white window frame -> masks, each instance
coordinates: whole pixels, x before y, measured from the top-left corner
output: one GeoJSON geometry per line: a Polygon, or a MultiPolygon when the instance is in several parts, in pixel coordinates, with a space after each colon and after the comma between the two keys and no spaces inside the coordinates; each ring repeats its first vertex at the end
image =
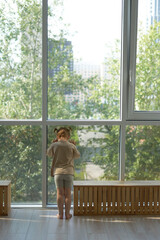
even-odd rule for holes
{"type": "Polygon", "coordinates": [[[129,74],[128,87],[129,91],[128,98],[128,119],[131,120],[156,120],[160,120],[160,111],[136,111],[134,110],[135,100],[135,95],[136,75],[136,60],[137,44],[137,40],[138,20],[138,1],[140,0],[131,0],[131,19],[130,32],[130,50],[129,69],[129,74]]]}

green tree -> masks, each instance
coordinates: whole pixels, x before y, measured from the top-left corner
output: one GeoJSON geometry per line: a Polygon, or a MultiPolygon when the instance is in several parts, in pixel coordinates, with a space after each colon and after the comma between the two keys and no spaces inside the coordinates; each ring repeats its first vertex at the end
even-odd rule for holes
{"type": "Polygon", "coordinates": [[[12,183],[12,202],[41,202],[41,197],[42,189],[41,184],[42,180],[41,167],[42,169],[41,158],[41,128],[36,126],[0,126],[0,143],[1,147],[0,156],[0,173],[1,179],[10,179],[12,183]]]}
{"type": "Polygon", "coordinates": [[[158,126],[128,126],[127,130],[126,145],[126,179],[129,180],[159,180],[160,178],[160,162],[159,164],[160,156],[160,127],[158,126]]]}
{"type": "Polygon", "coordinates": [[[156,111],[160,110],[159,105],[160,107],[160,80],[159,82],[160,76],[160,57],[159,50],[160,32],[159,30],[160,26],[160,22],[155,22],[154,25],[151,25],[150,30],[145,34],[142,32],[140,32],[140,37],[138,43],[137,59],[136,70],[136,81],[135,102],[135,106],[136,110],[151,111],[156,111]]]}
{"type": "Polygon", "coordinates": [[[42,100],[41,87],[41,50],[42,46],[41,41],[42,24],[41,13],[41,5],[35,0],[19,1],[17,0],[12,2],[3,2],[0,10],[1,14],[0,18],[0,44],[1,42],[0,51],[0,77],[0,117],[5,119],[6,118],[20,119],[29,118],[41,118],[41,104],[42,100]]]}

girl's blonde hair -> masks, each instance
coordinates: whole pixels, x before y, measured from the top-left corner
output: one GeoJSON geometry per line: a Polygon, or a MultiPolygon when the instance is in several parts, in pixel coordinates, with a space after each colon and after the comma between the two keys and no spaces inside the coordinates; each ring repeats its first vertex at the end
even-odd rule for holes
{"type": "Polygon", "coordinates": [[[55,128],[54,131],[56,133],[57,139],[62,138],[60,137],[69,138],[70,136],[71,128],[62,127],[59,129],[55,128]]]}

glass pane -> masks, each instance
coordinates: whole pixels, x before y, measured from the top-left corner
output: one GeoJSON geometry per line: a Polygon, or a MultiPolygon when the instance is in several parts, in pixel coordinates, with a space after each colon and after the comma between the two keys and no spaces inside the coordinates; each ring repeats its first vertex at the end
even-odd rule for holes
{"type": "Polygon", "coordinates": [[[159,48],[160,42],[160,30],[159,32],[160,24],[160,1],[154,0],[139,0],[138,23],[138,37],[137,52],[136,75],[135,99],[135,110],[140,111],[138,110],[147,111],[160,111],[160,68],[159,69],[160,61],[160,52],[159,48]]]}
{"type": "Polygon", "coordinates": [[[5,119],[36,119],[41,118],[42,92],[41,87],[41,56],[42,42],[41,38],[42,33],[41,0],[25,0],[21,1],[10,0],[8,1],[1,1],[0,8],[0,118],[5,119]]]}
{"type": "Polygon", "coordinates": [[[42,168],[41,145],[42,147],[41,140],[41,127],[37,126],[0,126],[0,144],[1,148],[0,155],[0,178],[3,180],[11,180],[12,198],[12,203],[36,203],[40,204],[42,201],[42,168]]]}
{"type": "Polygon", "coordinates": [[[126,142],[126,177],[125,175],[126,180],[160,180],[160,126],[129,126],[127,127],[126,142]]]}
{"type": "Polygon", "coordinates": [[[48,25],[48,34],[49,38],[48,43],[48,119],[120,119],[120,57],[121,35],[121,0],[114,0],[110,1],[102,0],[63,0],[59,1],[49,0],[48,25]]]}
{"type": "MultiPolygon", "coordinates": [[[[74,180],[118,180],[119,156],[119,126],[77,126],[79,127],[72,126],[72,132],[71,139],[74,139],[76,141],[78,150],[80,151],[81,157],[75,160],[74,165],[75,169],[74,174],[74,180]]],[[[52,160],[50,157],[48,160],[48,203],[56,203],[56,191],[54,183],[54,179],[50,176],[50,172],[52,160]]],[[[48,133],[48,144],[50,145],[53,139],[55,139],[54,126],[49,126],[48,133]]]]}

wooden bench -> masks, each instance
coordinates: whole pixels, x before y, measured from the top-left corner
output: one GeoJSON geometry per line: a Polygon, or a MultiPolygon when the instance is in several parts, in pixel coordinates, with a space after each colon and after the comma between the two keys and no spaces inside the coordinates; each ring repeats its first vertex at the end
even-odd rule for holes
{"type": "Polygon", "coordinates": [[[11,181],[0,181],[0,215],[8,215],[11,208],[11,181]]]}
{"type": "Polygon", "coordinates": [[[133,215],[142,214],[140,215],[149,214],[160,214],[160,181],[129,181],[125,182],[115,181],[74,181],[74,216],[87,215],[133,215]]]}

